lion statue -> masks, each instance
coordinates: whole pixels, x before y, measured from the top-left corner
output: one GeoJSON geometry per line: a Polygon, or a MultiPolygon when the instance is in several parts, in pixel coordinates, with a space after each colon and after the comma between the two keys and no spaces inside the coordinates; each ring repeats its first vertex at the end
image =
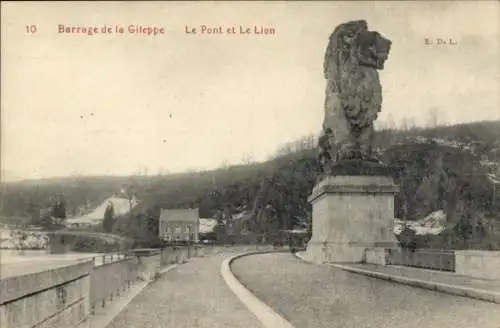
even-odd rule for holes
{"type": "Polygon", "coordinates": [[[325,114],[322,132],[318,145],[319,151],[319,163],[322,172],[328,174],[329,170],[336,163],[343,160],[356,160],[372,162],[379,162],[372,152],[372,141],[374,132],[373,123],[381,109],[382,99],[382,89],[377,70],[382,69],[389,53],[391,41],[381,36],[378,32],[368,31],[367,21],[362,20],[346,22],[336,27],[329,40],[324,59],[324,76],[327,81],[325,100],[325,114]]]}

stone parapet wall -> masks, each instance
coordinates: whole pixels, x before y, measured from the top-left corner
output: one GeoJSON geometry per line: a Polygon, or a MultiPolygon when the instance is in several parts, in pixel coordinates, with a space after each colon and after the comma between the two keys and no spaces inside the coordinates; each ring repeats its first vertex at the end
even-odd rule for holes
{"type": "Polygon", "coordinates": [[[419,249],[413,250],[398,248],[393,248],[387,250],[389,251],[388,258],[388,264],[422,268],[427,269],[455,272],[455,251],[449,250],[419,249]]]}
{"type": "Polygon", "coordinates": [[[86,262],[19,276],[5,277],[0,280],[0,320],[3,328],[60,327],[74,327],[85,321],[89,314],[89,300],[90,278],[93,266],[93,261],[86,262]]]}
{"type": "Polygon", "coordinates": [[[137,280],[139,269],[138,258],[129,258],[118,261],[104,264],[95,267],[90,277],[90,305],[93,313],[96,307],[103,307],[110,301],[132,285],[137,280]]]}
{"type": "Polygon", "coordinates": [[[472,251],[474,250],[461,251],[457,250],[455,253],[455,272],[458,274],[478,278],[497,280],[500,280],[500,251],[472,251]]]}
{"type": "Polygon", "coordinates": [[[174,247],[166,247],[162,249],[160,257],[161,265],[164,266],[174,264],[180,264],[186,261],[190,257],[194,257],[195,253],[194,246],[176,246],[174,247]]]}
{"type": "Polygon", "coordinates": [[[386,265],[390,264],[390,253],[389,249],[384,248],[380,247],[375,247],[373,248],[367,248],[365,249],[364,260],[365,263],[381,265],[385,266],[386,265]]]}
{"type": "Polygon", "coordinates": [[[188,258],[230,250],[237,252],[244,252],[258,250],[273,250],[272,246],[268,245],[220,246],[208,246],[194,245],[189,248],[185,246],[168,247],[162,250],[152,249],[131,250],[125,258],[121,257],[115,261],[96,264],[95,260],[90,260],[53,269],[29,274],[9,277],[0,277],[0,316],[1,328],[56,328],[87,327],[89,323],[88,317],[95,312],[96,307],[104,307],[132,285],[139,280],[151,281],[155,279],[159,270],[167,265],[184,263],[188,258]]]}
{"type": "Polygon", "coordinates": [[[145,281],[150,281],[154,279],[159,268],[160,268],[161,264],[160,263],[161,257],[160,253],[155,255],[147,256],[142,256],[138,257],[138,279],[145,281]]]}

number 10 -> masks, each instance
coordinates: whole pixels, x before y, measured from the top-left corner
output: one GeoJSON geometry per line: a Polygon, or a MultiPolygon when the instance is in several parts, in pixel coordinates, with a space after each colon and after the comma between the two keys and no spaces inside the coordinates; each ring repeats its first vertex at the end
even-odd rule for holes
{"type": "Polygon", "coordinates": [[[35,33],[37,29],[35,25],[26,25],[26,31],[27,33],[31,33],[31,34],[35,33]]]}

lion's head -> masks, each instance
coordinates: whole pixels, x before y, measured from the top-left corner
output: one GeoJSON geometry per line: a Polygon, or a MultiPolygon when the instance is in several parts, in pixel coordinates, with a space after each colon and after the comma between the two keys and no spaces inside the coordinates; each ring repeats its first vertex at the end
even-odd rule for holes
{"type": "MultiPolygon", "coordinates": [[[[388,57],[391,45],[391,41],[383,37],[377,32],[368,30],[367,22],[363,20],[357,20],[344,23],[336,27],[329,39],[324,61],[324,75],[327,80],[325,103],[325,121],[323,126],[324,134],[328,135],[325,129],[329,127],[332,131],[327,143],[320,147],[323,152],[329,152],[330,158],[343,159],[363,158],[365,161],[371,158],[372,152],[373,122],[376,118],[381,108],[382,98],[382,89],[377,70],[383,69],[384,64],[388,57]]],[[[319,160],[330,160],[322,154],[319,160]]]]}
{"type": "Polygon", "coordinates": [[[370,67],[376,69],[383,69],[385,61],[387,60],[391,45],[391,41],[383,37],[380,33],[368,30],[367,22],[363,20],[352,21],[339,25],[330,36],[324,63],[324,74],[326,79],[331,78],[336,76],[341,65],[345,65],[347,61],[350,66],[355,65],[370,67]]]}

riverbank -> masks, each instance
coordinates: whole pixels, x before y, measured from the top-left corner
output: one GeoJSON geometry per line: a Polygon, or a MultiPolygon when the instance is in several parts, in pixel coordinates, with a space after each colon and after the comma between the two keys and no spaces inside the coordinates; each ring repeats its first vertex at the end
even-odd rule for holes
{"type": "Polygon", "coordinates": [[[49,239],[47,232],[37,230],[15,229],[0,227],[0,249],[24,249],[28,250],[37,249],[44,249],[48,247],[49,239]]]}

